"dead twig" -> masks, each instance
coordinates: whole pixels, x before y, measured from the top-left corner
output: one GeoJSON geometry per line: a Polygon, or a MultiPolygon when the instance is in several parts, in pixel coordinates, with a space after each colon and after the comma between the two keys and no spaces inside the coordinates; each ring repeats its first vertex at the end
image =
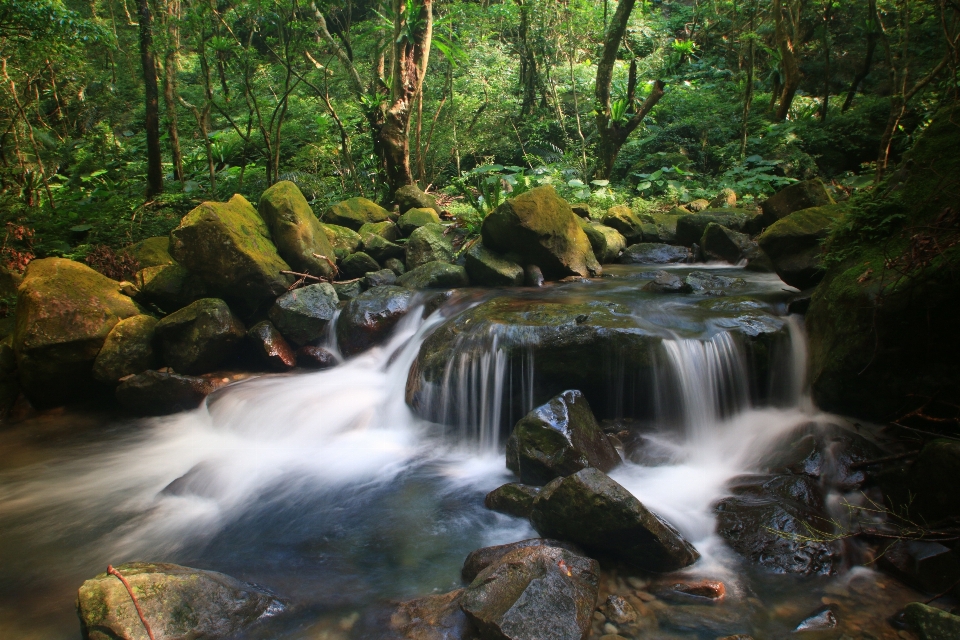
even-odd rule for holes
{"type": "Polygon", "coordinates": [[[314,258],[325,260],[330,266],[332,270],[332,275],[330,279],[334,281],[339,274],[339,270],[335,262],[328,257],[324,255],[313,253],[314,258]]]}
{"type": "Polygon", "coordinates": [[[151,640],[155,640],[154,634],[145,617],[141,607],[130,584],[121,573],[110,565],[107,568],[107,573],[116,577],[122,582],[130,596],[142,623],[150,639],[151,640]]]}
{"type": "Polygon", "coordinates": [[[916,456],[919,451],[910,451],[902,453],[869,460],[863,461],[850,465],[850,470],[855,470],[878,464],[894,461],[910,457],[916,456]]]}

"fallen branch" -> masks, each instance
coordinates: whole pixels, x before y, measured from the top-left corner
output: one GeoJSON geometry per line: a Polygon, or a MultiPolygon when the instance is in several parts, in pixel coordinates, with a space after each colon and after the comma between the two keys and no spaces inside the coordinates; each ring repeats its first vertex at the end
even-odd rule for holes
{"type": "Polygon", "coordinates": [[[333,274],[331,280],[335,279],[339,274],[339,270],[334,261],[328,257],[324,255],[313,253],[314,258],[325,260],[330,266],[332,270],[333,274]]]}
{"type": "Polygon", "coordinates": [[[151,640],[155,640],[154,634],[146,619],[139,603],[130,584],[121,573],[110,565],[107,568],[107,573],[116,577],[122,582],[130,596],[142,623],[150,639],[151,640]]]}
{"type": "Polygon", "coordinates": [[[279,272],[284,275],[291,275],[296,276],[302,279],[309,279],[324,282],[328,281],[324,278],[315,276],[308,274],[291,271],[283,270],[279,272]]]}
{"type": "Polygon", "coordinates": [[[910,451],[902,453],[869,460],[863,461],[850,465],[850,470],[855,470],[874,465],[898,460],[915,456],[920,452],[916,451],[910,451]]]}

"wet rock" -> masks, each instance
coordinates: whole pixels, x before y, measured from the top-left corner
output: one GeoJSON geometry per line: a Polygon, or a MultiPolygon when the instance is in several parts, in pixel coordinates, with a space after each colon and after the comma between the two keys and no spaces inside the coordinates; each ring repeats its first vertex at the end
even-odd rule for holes
{"type": "Polygon", "coordinates": [[[754,626],[746,613],[741,610],[707,604],[701,605],[683,605],[666,607],[657,610],[657,616],[661,629],[697,634],[693,637],[716,637],[729,634],[739,634],[748,631],[754,626]]]}
{"type": "Polygon", "coordinates": [[[361,282],[358,280],[351,280],[353,281],[339,282],[334,282],[332,285],[337,295],[339,300],[350,300],[357,297],[364,291],[361,282]]]}
{"type": "Polygon", "coordinates": [[[368,289],[379,286],[393,285],[397,284],[397,276],[389,267],[378,271],[366,273],[363,279],[364,288],[368,289]]]}
{"type": "Polygon", "coordinates": [[[732,278],[707,272],[695,271],[690,273],[684,278],[684,282],[690,287],[691,291],[698,293],[704,293],[718,295],[723,295],[729,291],[744,287],[747,282],[741,278],[732,278]]]}
{"type": "Polygon", "coordinates": [[[533,638],[549,638],[553,640],[583,640],[587,635],[598,594],[599,566],[596,561],[557,547],[535,546],[513,550],[482,571],[466,589],[461,599],[461,607],[483,638],[518,640],[533,638]]]}
{"type": "Polygon", "coordinates": [[[305,345],[298,349],[296,355],[297,365],[305,368],[314,369],[325,369],[330,368],[339,364],[337,358],[330,350],[323,347],[305,345]]]}
{"type": "Polygon", "coordinates": [[[351,254],[359,250],[362,240],[360,234],[352,229],[343,226],[332,224],[321,224],[328,240],[331,245],[338,260],[342,260],[351,254]]]}
{"type": "Polygon", "coordinates": [[[820,482],[823,486],[846,492],[859,489],[867,478],[866,471],[859,467],[859,463],[880,457],[882,453],[879,448],[852,431],[835,425],[820,426],[815,423],[810,423],[799,428],[792,434],[789,442],[762,462],[774,474],[786,473],[806,475],[820,482]]]}
{"type": "Polygon", "coordinates": [[[606,600],[599,608],[606,618],[617,625],[629,625],[635,623],[638,618],[638,614],[635,608],[626,600],[622,597],[617,595],[609,595],[606,600]]]}
{"type": "Polygon", "coordinates": [[[235,195],[226,203],[204,202],[186,215],[177,228],[170,232],[170,253],[179,263],[204,281],[214,295],[231,302],[242,314],[251,314],[264,304],[285,292],[290,280],[279,272],[291,269],[287,262],[282,259],[271,241],[268,228],[252,205],[240,195],[235,195]]]}
{"type": "Polygon", "coordinates": [[[334,286],[328,283],[317,283],[289,291],[278,298],[268,313],[270,319],[281,334],[296,345],[304,345],[318,340],[326,333],[328,324],[335,314],[339,301],[339,297],[334,286]]]}
{"type": "Polygon", "coordinates": [[[122,379],[115,392],[115,396],[121,405],[139,415],[164,415],[197,408],[210,393],[228,383],[224,379],[214,376],[189,376],[153,370],[148,371],[122,379]]]}
{"type": "Polygon", "coordinates": [[[837,571],[841,558],[840,544],[831,539],[832,524],[824,511],[821,489],[811,478],[804,476],[760,476],[742,480],[730,489],[735,495],[721,500],[716,507],[717,519],[717,531],[735,551],[763,568],[779,573],[832,575],[837,571]],[[820,540],[813,532],[825,532],[820,540]]]}
{"type": "MultiPolygon", "coordinates": [[[[238,633],[263,618],[280,612],[284,606],[274,595],[252,584],[241,582],[227,575],[170,564],[132,562],[116,567],[137,595],[137,600],[157,639],[188,638],[224,638],[238,633]]],[[[87,640],[112,640],[116,638],[128,638],[132,640],[146,640],[147,635],[130,595],[124,585],[117,577],[103,573],[83,583],[78,592],[77,604],[83,638],[87,640]]]]}
{"type": "Polygon", "coordinates": [[[673,571],[694,563],[701,555],[674,528],[643,506],[641,502],[603,472],[593,468],[586,468],[571,476],[556,479],[543,488],[534,503],[531,519],[533,526],[541,535],[571,541],[582,546],[586,550],[612,557],[640,570],[659,572],[673,571]]]}
{"type": "Polygon", "coordinates": [[[763,214],[763,226],[768,226],[797,211],[815,207],[821,207],[834,204],[834,200],[828,193],[821,180],[815,179],[791,184],[760,204],[763,214]]]}
{"type": "Polygon", "coordinates": [[[139,290],[135,297],[138,302],[161,310],[166,313],[174,312],[201,298],[208,297],[208,288],[202,279],[178,264],[171,264],[141,269],[135,276],[135,283],[139,290]]]}
{"type": "Polygon", "coordinates": [[[533,547],[554,547],[567,550],[578,555],[583,555],[582,551],[574,544],[551,539],[534,538],[511,543],[477,549],[468,554],[461,569],[461,576],[465,582],[473,582],[479,573],[489,566],[495,563],[512,551],[533,547]]]}
{"type": "Polygon", "coordinates": [[[654,594],[659,598],[665,600],[673,600],[681,602],[691,602],[708,600],[713,601],[718,601],[724,598],[726,590],[723,582],[705,579],[694,581],[673,581],[661,583],[653,587],[654,594]]]}
{"type": "Polygon", "coordinates": [[[927,593],[938,595],[947,592],[960,581],[960,554],[937,542],[913,540],[898,540],[883,549],[878,564],[886,571],[906,583],[927,593]]]}
{"type": "Polygon", "coordinates": [[[813,294],[807,293],[804,294],[799,294],[790,301],[787,308],[789,314],[799,314],[804,315],[809,308],[813,294]]]}
{"type": "Polygon", "coordinates": [[[398,279],[398,285],[412,289],[427,289],[464,287],[470,285],[465,268],[460,266],[438,261],[433,261],[421,265],[407,272],[398,279]]]}
{"type": "Polygon", "coordinates": [[[138,262],[141,268],[145,268],[176,264],[169,251],[170,239],[168,235],[163,236],[147,238],[139,242],[132,246],[129,252],[138,262]]]}
{"type": "Polygon", "coordinates": [[[264,191],[259,202],[258,211],[270,230],[270,235],[281,257],[296,271],[317,276],[328,277],[333,273],[336,256],[324,230],[298,187],[292,181],[279,181],[264,191]],[[328,260],[316,256],[325,256],[328,260]]]}
{"type": "Polygon", "coordinates": [[[397,222],[400,233],[405,237],[409,236],[417,229],[428,224],[440,224],[441,221],[436,211],[430,208],[412,208],[401,215],[397,222]]]}
{"type": "Polygon", "coordinates": [[[829,233],[831,226],[844,216],[844,208],[842,204],[801,210],[793,213],[781,219],[767,228],[757,239],[759,246],[772,261],[777,274],[784,282],[801,290],[811,288],[822,280],[824,273],[821,263],[821,243],[829,233]]]}
{"type": "Polygon", "coordinates": [[[543,286],[545,281],[544,276],[540,268],[536,265],[528,265],[524,267],[524,285],[526,286],[539,288],[543,286]]]}
{"type": "Polygon", "coordinates": [[[507,483],[488,493],[485,497],[484,504],[486,508],[518,517],[525,518],[529,517],[533,502],[540,491],[540,487],[518,483],[507,483]]]}
{"type": "Polygon", "coordinates": [[[155,327],[156,339],[162,361],[179,373],[194,375],[213,371],[231,354],[246,334],[245,326],[232,312],[223,300],[208,298],[199,300],[162,319],[155,327]]]}
{"type": "Polygon", "coordinates": [[[470,279],[474,284],[488,286],[519,286],[523,284],[523,267],[511,260],[484,247],[482,241],[478,239],[467,251],[465,257],[465,267],[470,279]]]}
{"type": "Polygon", "coordinates": [[[619,205],[609,208],[602,220],[603,224],[616,230],[625,238],[628,243],[637,243],[642,241],[643,235],[642,222],[632,211],[629,206],[623,205],[619,205]]]}
{"type": "Polygon", "coordinates": [[[365,198],[359,197],[354,197],[331,206],[323,216],[323,223],[337,225],[357,231],[366,223],[378,223],[390,220],[386,209],[365,198]]]}
{"type": "Polygon", "coordinates": [[[621,463],[619,455],[597,422],[586,399],[580,391],[568,390],[555,397],[545,404],[534,409],[516,424],[506,446],[507,467],[520,477],[520,481],[525,484],[542,485],[557,477],[570,475],[587,467],[593,467],[605,472],[613,469],[621,463]]]}
{"type": "Polygon", "coordinates": [[[96,358],[111,330],[120,320],[142,313],[132,300],[121,293],[119,283],[100,274],[83,264],[60,258],[48,258],[29,262],[19,291],[15,315],[17,324],[13,334],[13,347],[16,352],[20,383],[26,396],[36,407],[50,407],[89,397],[90,393],[96,391],[92,370],[96,358]]]}
{"type": "Polygon", "coordinates": [[[793,632],[814,631],[822,631],[832,629],[838,627],[838,623],[835,613],[828,607],[822,607],[799,623],[793,632]]]}
{"type": "Polygon", "coordinates": [[[618,260],[621,264],[663,264],[692,262],[692,256],[689,248],[664,244],[640,243],[627,247],[618,260]]]}
{"type": "Polygon", "coordinates": [[[396,286],[382,286],[367,291],[347,303],[336,325],[336,333],[340,352],[347,357],[354,355],[384,341],[397,323],[410,309],[415,293],[409,289],[396,286]]]}
{"type": "Polygon", "coordinates": [[[136,315],[119,321],[109,333],[94,363],[92,373],[99,382],[110,385],[115,384],[123,377],[141,372],[155,367],[157,359],[153,346],[154,332],[158,321],[150,315],[136,315]]]}
{"type": "Polygon", "coordinates": [[[760,216],[756,211],[743,209],[707,209],[698,213],[680,217],[677,222],[677,243],[686,246],[691,246],[695,243],[699,243],[707,227],[711,223],[718,224],[738,233],[754,233],[760,230],[760,216]]]}
{"type": "Polygon", "coordinates": [[[537,264],[547,278],[558,279],[571,275],[578,275],[584,277],[600,274],[602,270],[594,255],[589,241],[577,222],[577,218],[566,201],[558,196],[552,186],[547,185],[535,188],[505,202],[485,218],[481,230],[484,245],[491,250],[506,254],[511,252],[519,255],[523,264],[537,264]]]}
{"type": "Polygon", "coordinates": [[[700,246],[707,260],[723,261],[735,264],[746,258],[748,252],[756,253],[757,245],[751,239],[749,235],[733,231],[721,225],[711,222],[706,227],[700,241],[700,246]]]}
{"type": "Polygon", "coordinates": [[[371,257],[381,265],[388,259],[399,259],[405,256],[404,248],[380,236],[369,233],[361,234],[362,238],[362,251],[371,257]]]}
{"type": "Polygon", "coordinates": [[[384,267],[391,270],[398,277],[402,275],[406,272],[406,268],[404,264],[401,260],[397,259],[389,259],[384,262],[384,267]]]}
{"type": "Polygon", "coordinates": [[[440,224],[431,223],[421,226],[412,232],[405,246],[406,265],[408,269],[413,269],[429,262],[437,261],[442,262],[452,262],[455,256],[452,238],[447,232],[447,227],[440,224]]]}
{"type": "Polygon", "coordinates": [[[436,202],[436,198],[422,191],[415,184],[411,184],[398,188],[394,195],[394,201],[398,206],[401,214],[406,213],[412,209],[423,209],[432,210],[436,213],[441,212],[436,202]]]}
{"type": "Polygon", "coordinates": [[[398,225],[389,219],[388,221],[376,223],[369,223],[362,225],[358,231],[361,238],[367,234],[372,234],[381,237],[386,240],[392,242],[396,241],[401,235],[398,225]]]}
{"type": "Polygon", "coordinates": [[[690,293],[693,288],[677,275],[666,271],[656,271],[651,281],[644,285],[643,290],[648,292],[657,293],[690,293]]]}
{"type": "Polygon", "coordinates": [[[288,371],[297,365],[296,353],[270,321],[261,321],[247,331],[248,341],[252,344],[256,358],[263,366],[270,370],[279,372],[288,371]]]}
{"type": "Polygon", "coordinates": [[[461,600],[464,590],[459,589],[445,594],[428,596],[400,603],[390,618],[390,629],[402,640],[473,640],[479,637],[472,625],[460,607],[461,600]]]}
{"type": "Polygon", "coordinates": [[[340,269],[341,277],[348,279],[362,278],[366,273],[371,272],[380,271],[380,264],[364,251],[358,251],[343,259],[340,264],[340,269]]]}
{"type": "Polygon", "coordinates": [[[904,610],[906,620],[911,627],[916,630],[922,640],[954,640],[960,636],[960,617],[922,603],[916,602],[907,605],[904,610]]]}
{"type": "Polygon", "coordinates": [[[596,257],[603,264],[616,262],[620,254],[627,245],[626,240],[620,232],[610,227],[581,218],[577,218],[581,228],[587,236],[596,257]]]}

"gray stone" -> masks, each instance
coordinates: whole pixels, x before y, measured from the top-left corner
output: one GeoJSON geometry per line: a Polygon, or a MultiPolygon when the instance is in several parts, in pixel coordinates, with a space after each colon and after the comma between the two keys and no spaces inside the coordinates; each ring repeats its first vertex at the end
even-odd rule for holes
{"type": "Polygon", "coordinates": [[[363,279],[364,288],[368,289],[379,286],[393,285],[397,284],[397,276],[393,271],[388,268],[373,272],[368,272],[363,279]]]}
{"type": "Polygon", "coordinates": [[[639,243],[627,247],[618,259],[621,264],[667,264],[692,262],[691,252],[687,247],[650,243],[639,243]]]}
{"type": "Polygon", "coordinates": [[[398,279],[398,285],[412,289],[453,288],[468,286],[469,282],[466,270],[462,266],[448,264],[444,262],[435,261],[421,265],[407,272],[398,279]]]}
{"type": "Polygon", "coordinates": [[[380,265],[373,257],[361,251],[352,254],[343,260],[340,265],[340,270],[341,276],[348,279],[361,278],[367,273],[380,270],[380,265]]]}
{"type": "Polygon", "coordinates": [[[308,344],[321,338],[327,330],[327,325],[335,314],[340,299],[333,285],[326,283],[318,283],[292,290],[279,297],[271,308],[268,315],[277,329],[285,338],[298,345],[308,344]]]}
{"type": "Polygon", "coordinates": [[[437,261],[446,262],[452,262],[455,256],[452,240],[446,232],[448,228],[442,225],[432,223],[421,226],[412,232],[405,246],[406,265],[408,269],[413,269],[429,262],[437,261]]]}
{"type": "Polygon", "coordinates": [[[336,334],[340,351],[346,357],[352,356],[384,341],[397,323],[411,308],[415,293],[409,289],[395,286],[381,286],[367,291],[347,303],[336,325],[336,334]]]}

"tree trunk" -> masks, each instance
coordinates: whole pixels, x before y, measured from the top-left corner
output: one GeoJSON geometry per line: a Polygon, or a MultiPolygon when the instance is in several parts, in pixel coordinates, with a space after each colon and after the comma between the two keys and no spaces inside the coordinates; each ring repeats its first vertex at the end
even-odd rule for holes
{"type": "Polygon", "coordinates": [[[520,14],[519,41],[520,65],[520,80],[522,95],[521,116],[533,115],[536,104],[536,92],[538,84],[538,76],[536,59],[532,48],[529,42],[529,22],[530,0],[519,0],[520,14]]]}
{"type": "Polygon", "coordinates": [[[775,32],[778,48],[780,52],[783,70],[783,85],[777,110],[774,119],[779,122],[785,121],[800,83],[800,71],[795,49],[799,17],[799,4],[792,0],[785,0],[787,6],[783,7],[783,0],[773,0],[773,11],[776,23],[775,32]]]}
{"type": "Polygon", "coordinates": [[[863,64],[855,76],[852,82],[842,107],[842,112],[846,112],[851,105],[862,81],[866,78],[870,71],[877,44],[879,37],[878,26],[876,22],[876,0],[870,0],[868,11],[869,23],[873,26],[867,36],[867,49],[865,55],[863,64]]]}
{"type": "Polygon", "coordinates": [[[147,141],[147,186],[146,197],[151,198],[163,192],[163,177],[159,125],[159,97],[155,62],[152,47],[152,18],[148,0],[138,0],[140,53],[143,71],[145,95],[145,125],[147,141]]]}
{"type": "Polygon", "coordinates": [[[176,77],[179,49],[179,10],[177,0],[168,0],[166,10],[168,44],[164,64],[164,98],[166,110],[168,133],[170,141],[171,153],[176,180],[182,185],[184,181],[183,164],[178,131],[177,103],[176,94],[176,77]]]}
{"type": "Polygon", "coordinates": [[[832,4],[829,0],[824,11],[823,24],[823,34],[822,45],[824,49],[824,75],[823,96],[821,106],[821,122],[826,122],[828,115],[831,70],[830,41],[830,32],[829,28],[832,15],[832,4]]]}

